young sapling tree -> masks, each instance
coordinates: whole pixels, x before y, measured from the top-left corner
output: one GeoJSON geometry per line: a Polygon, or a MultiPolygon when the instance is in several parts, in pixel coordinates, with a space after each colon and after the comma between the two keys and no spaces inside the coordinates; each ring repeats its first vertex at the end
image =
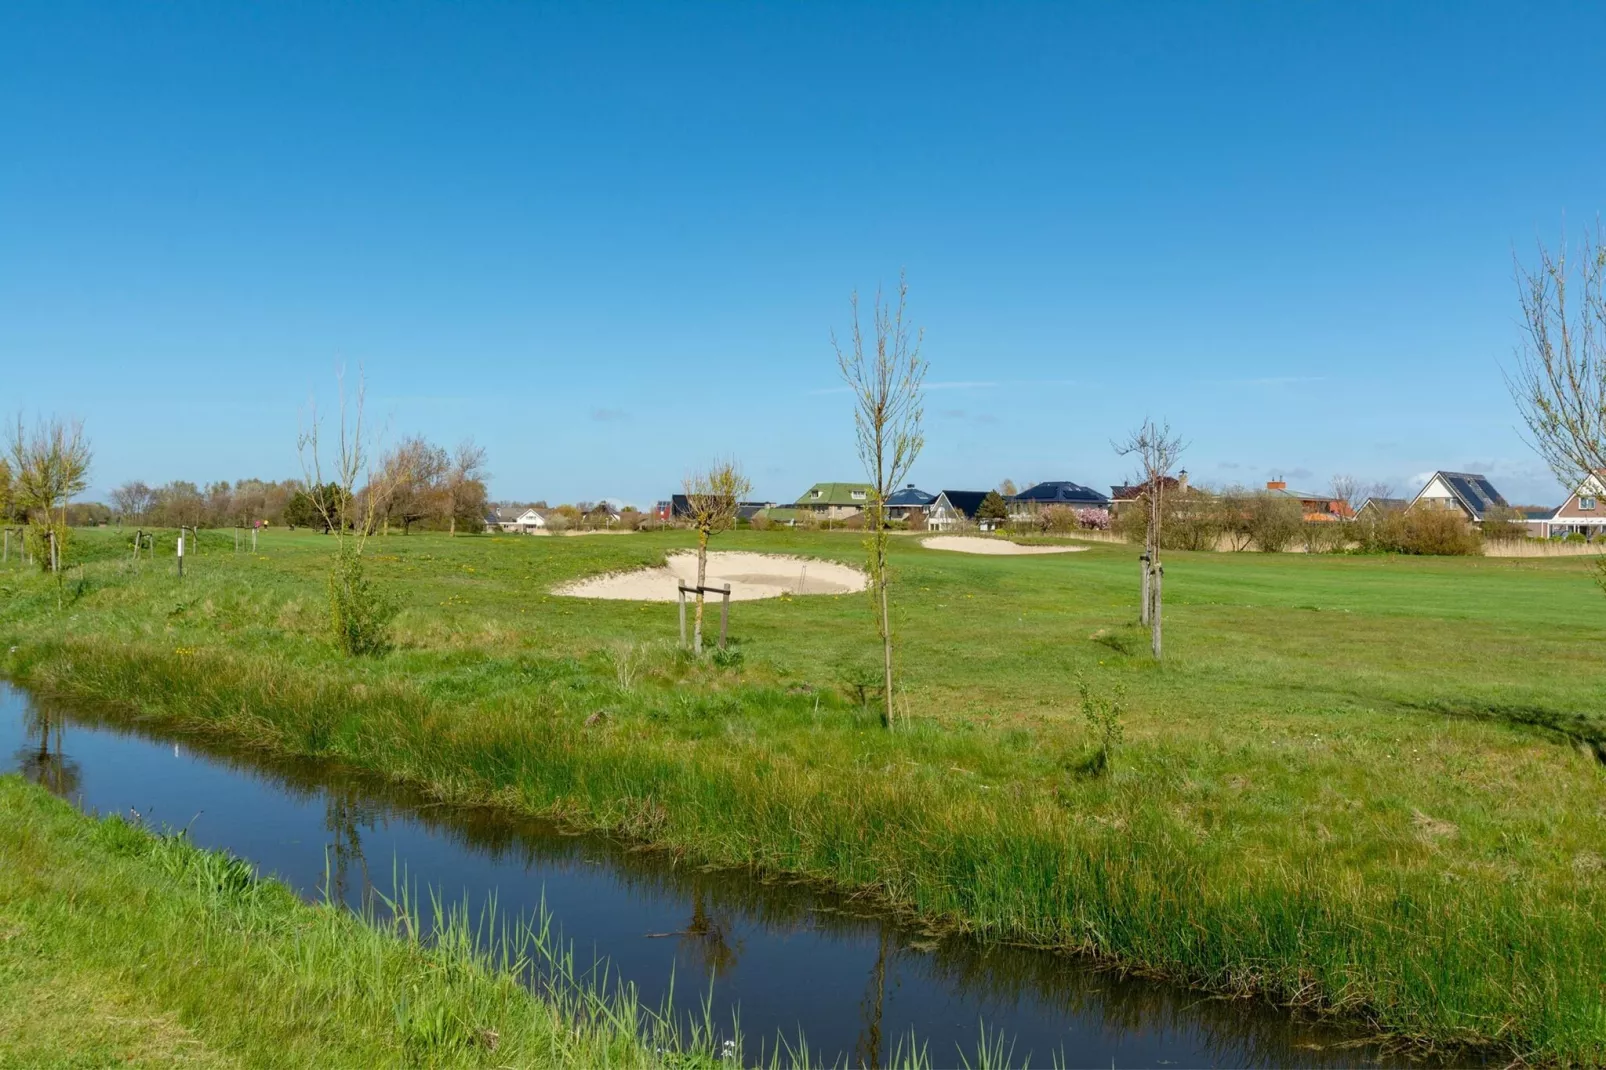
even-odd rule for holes
{"type": "Polygon", "coordinates": [[[890,574],[887,558],[888,534],[886,501],[903,484],[923,446],[922,396],[927,364],[920,355],[923,332],[911,333],[906,321],[907,283],[901,276],[895,304],[884,302],[878,290],[873,313],[873,337],[867,345],[861,326],[857,292],[851,298],[851,333],[846,348],[831,334],[840,373],[853,395],[857,450],[871,485],[865,515],[870,582],[877,629],[882,647],[884,723],[889,729],[894,723],[894,648],[889,596],[890,574]]]}
{"type": "Polygon", "coordinates": [[[693,641],[694,653],[701,655],[708,544],[712,536],[732,528],[736,523],[739,503],[751,493],[751,482],[743,475],[736,461],[714,461],[706,470],[692,474],[685,479],[683,487],[687,503],[687,519],[698,535],[697,571],[693,641]]]}
{"type": "Polygon", "coordinates": [[[1148,419],[1123,442],[1113,444],[1118,455],[1135,457],[1138,463],[1147,517],[1142,578],[1142,618],[1150,625],[1152,653],[1157,660],[1162,657],[1162,596],[1161,532],[1165,486],[1168,481],[1175,483],[1171,473],[1185,447],[1179,436],[1173,435],[1168,424],[1157,425],[1148,419]]]}

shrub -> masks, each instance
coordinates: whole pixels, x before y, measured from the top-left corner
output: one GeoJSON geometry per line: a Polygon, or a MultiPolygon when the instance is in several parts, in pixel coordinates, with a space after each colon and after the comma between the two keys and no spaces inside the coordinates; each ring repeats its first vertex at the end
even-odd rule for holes
{"type": "Polygon", "coordinates": [[[353,546],[344,542],[339,548],[329,577],[330,623],[336,645],[348,656],[380,655],[390,648],[389,627],[398,610],[366,577],[361,556],[353,546]]]}
{"type": "Polygon", "coordinates": [[[1069,506],[1059,505],[1051,505],[1044,509],[1038,516],[1039,523],[1044,531],[1052,533],[1064,533],[1074,531],[1084,526],[1078,511],[1069,506]]]}
{"type": "Polygon", "coordinates": [[[761,515],[755,515],[749,521],[749,526],[752,530],[761,531],[767,531],[773,528],[774,522],[768,517],[761,515]]]}
{"type": "Polygon", "coordinates": [[[1399,553],[1417,555],[1471,555],[1481,553],[1481,537],[1457,509],[1417,508],[1389,514],[1384,520],[1380,541],[1384,549],[1399,553]]]}
{"type": "Polygon", "coordinates": [[[1348,538],[1347,523],[1324,521],[1306,521],[1301,532],[1301,540],[1306,553],[1326,553],[1333,552],[1343,547],[1348,538]]]}
{"type": "Polygon", "coordinates": [[[1498,506],[1487,510],[1482,525],[1482,535],[1487,540],[1501,542],[1515,541],[1526,537],[1528,533],[1524,515],[1514,508],[1498,506]]]}
{"type": "Polygon", "coordinates": [[[1112,523],[1112,516],[1109,510],[1104,508],[1076,509],[1076,514],[1079,526],[1087,530],[1102,531],[1109,531],[1112,523]]]}
{"type": "Polygon", "coordinates": [[[1250,541],[1262,552],[1282,552],[1300,536],[1304,523],[1302,504],[1298,500],[1262,492],[1254,494],[1248,500],[1245,521],[1245,530],[1250,541]]]}

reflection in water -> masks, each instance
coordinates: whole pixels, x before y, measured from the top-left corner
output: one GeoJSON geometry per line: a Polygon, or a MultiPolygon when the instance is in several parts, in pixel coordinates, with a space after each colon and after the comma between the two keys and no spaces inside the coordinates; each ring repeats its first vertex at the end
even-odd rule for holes
{"type": "Polygon", "coordinates": [[[66,755],[63,744],[64,716],[52,717],[42,705],[29,704],[23,710],[23,733],[25,745],[16,751],[16,769],[28,780],[42,786],[62,798],[73,799],[77,797],[81,774],[78,764],[66,755]]]}
{"type": "MultiPolygon", "coordinates": [[[[27,777],[88,808],[122,812],[136,806],[157,824],[192,826],[198,843],[232,850],[312,897],[322,894],[360,909],[384,910],[369,866],[425,881],[449,899],[457,895],[525,916],[545,905],[576,946],[606,957],[614,975],[638,984],[648,1005],[668,996],[672,974],[676,1008],[698,1018],[707,999],[717,1021],[739,1018],[751,1052],[782,1037],[805,1040],[816,1057],[868,1067],[885,1066],[897,1048],[887,1038],[916,1039],[939,1065],[975,1051],[981,1023],[1004,1038],[1017,1060],[1070,1065],[1400,1065],[1404,1058],[1275,1009],[1097,971],[1063,956],[911,931],[849,899],[803,886],[760,881],[747,873],[693,869],[662,853],[630,849],[602,837],[568,835],[548,824],[486,809],[448,807],[377,778],[324,764],[233,751],[189,738],[181,758],[171,748],[175,736],[103,717],[95,711],[29,701],[0,682],[0,753],[14,740],[18,767],[27,777]]],[[[1462,1066],[1474,1056],[1454,1051],[1437,1057],[1462,1066]]]]}

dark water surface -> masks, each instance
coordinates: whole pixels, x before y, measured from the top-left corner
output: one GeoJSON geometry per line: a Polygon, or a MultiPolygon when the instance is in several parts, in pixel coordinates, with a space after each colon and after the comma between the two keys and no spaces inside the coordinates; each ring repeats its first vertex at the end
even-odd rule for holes
{"type": "Polygon", "coordinates": [[[501,913],[530,917],[543,905],[582,963],[604,958],[615,976],[635,983],[646,1006],[660,1007],[673,987],[676,1008],[699,1015],[710,997],[716,1026],[739,1020],[750,1054],[801,1032],[815,1056],[856,1065],[879,1065],[913,1032],[939,1067],[974,1057],[982,1027],[1005,1038],[1013,1062],[1044,1066],[1271,1066],[1400,1065],[1404,1058],[1261,1004],[1211,999],[1187,990],[1092,970],[1075,958],[921,934],[840,897],[729,872],[707,872],[600,837],[566,835],[544,823],[440,806],[372,778],[322,763],[281,761],[202,746],[163,731],[45,702],[0,682],[0,760],[91,812],[137,814],[154,827],[186,828],[198,845],[229,850],[313,899],[329,891],[355,907],[393,889],[396,872],[446,899],[479,907],[492,896],[501,913]]]}

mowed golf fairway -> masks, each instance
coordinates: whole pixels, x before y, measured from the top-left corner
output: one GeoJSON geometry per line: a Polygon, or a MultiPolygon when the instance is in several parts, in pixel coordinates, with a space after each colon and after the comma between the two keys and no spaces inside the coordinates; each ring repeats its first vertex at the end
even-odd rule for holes
{"type": "MultiPolygon", "coordinates": [[[[126,533],[79,531],[65,583],[12,566],[0,573],[0,670],[40,692],[118,701],[127,714],[278,751],[338,758],[418,785],[447,801],[488,803],[616,830],[705,862],[796,874],[870,891],[894,907],[985,936],[1089,952],[1214,988],[1342,1011],[1406,1038],[1489,1043],[1542,1059],[1606,1060],[1606,769],[1597,756],[1606,733],[1606,602],[1589,561],[1168,553],[1166,560],[1166,661],[1156,666],[1137,622],[1136,548],[1103,544],[1072,554],[980,557],[925,549],[912,537],[893,540],[902,725],[888,733],[860,700],[879,658],[868,595],[789,597],[734,605],[730,625],[738,657],[697,661],[675,654],[676,606],[556,597],[551,588],[577,577],[662,563],[664,551],[692,545],[687,533],[557,538],[412,535],[369,540],[371,574],[400,608],[389,655],[352,661],[337,655],[324,633],[328,537],[269,531],[256,554],[235,553],[232,534],[208,533],[178,580],[168,533],[152,562],[130,563],[126,533]],[[1121,703],[1125,733],[1105,774],[1088,771],[1095,742],[1083,716],[1082,682],[1094,698],[1121,703]]],[[[860,536],[842,533],[740,532],[717,537],[714,547],[861,561],[860,536]]]]}

